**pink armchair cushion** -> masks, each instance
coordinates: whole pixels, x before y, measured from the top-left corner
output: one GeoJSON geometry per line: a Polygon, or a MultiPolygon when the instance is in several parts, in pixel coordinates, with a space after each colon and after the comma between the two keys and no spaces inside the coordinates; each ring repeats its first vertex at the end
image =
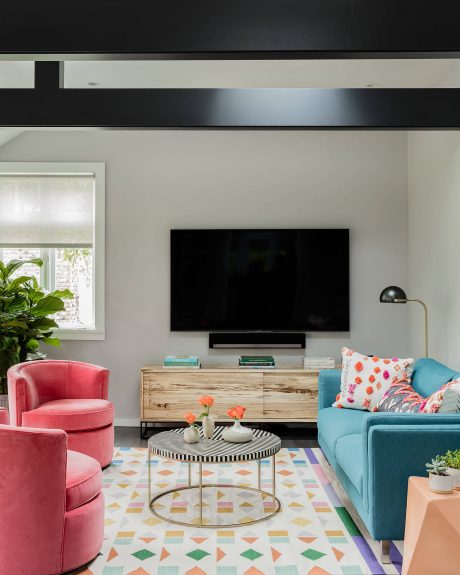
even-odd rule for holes
{"type": "Polygon", "coordinates": [[[23,412],[22,417],[22,424],[29,427],[54,429],[62,429],[67,432],[96,429],[113,424],[114,414],[114,409],[113,405],[110,401],[99,399],[58,399],[60,400],[49,401],[30,411],[23,412]]]}
{"type": "Polygon", "coordinates": [[[69,511],[86,503],[98,495],[102,488],[102,472],[98,461],[86,455],[68,450],[67,455],[66,490],[66,510],[69,511]]]}

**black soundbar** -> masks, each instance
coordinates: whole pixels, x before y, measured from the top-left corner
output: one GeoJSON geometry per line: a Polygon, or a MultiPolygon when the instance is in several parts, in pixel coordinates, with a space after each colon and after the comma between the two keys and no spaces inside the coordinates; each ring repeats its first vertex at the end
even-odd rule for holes
{"type": "Polygon", "coordinates": [[[260,348],[300,349],[305,349],[305,333],[273,332],[230,332],[226,333],[217,332],[209,334],[209,349],[260,348]]]}

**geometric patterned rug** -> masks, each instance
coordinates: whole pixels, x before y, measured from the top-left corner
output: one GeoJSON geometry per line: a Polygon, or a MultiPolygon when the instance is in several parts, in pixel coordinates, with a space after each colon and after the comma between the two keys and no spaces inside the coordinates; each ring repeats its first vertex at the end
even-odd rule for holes
{"type": "MultiPolygon", "coordinates": [[[[401,573],[401,556],[397,548],[392,544],[392,564],[382,566],[344,507],[319,463],[322,459],[320,449],[283,448],[277,455],[277,495],[282,505],[282,512],[262,523],[234,528],[207,529],[179,526],[161,521],[152,515],[147,506],[147,448],[117,448],[112,465],[103,474],[106,505],[105,538],[101,553],[89,567],[76,572],[80,575],[379,575],[401,573]]],[[[255,461],[242,463],[204,465],[204,480],[213,483],[221,481],[254,486],[257,482],[257,467],[255,461]]],[[[155,458],[152,463],[153,492],[184,486],[188,483],[187,464],[155,458]]],[[[252,502],[246,498],[231,501],[224,500],[214,511],[227,519],[230,507],[239,507],[250,518],[252,502]]],[[[271,491],[271,472],[269,459],[262,462],[262,489],[271,491]]],[[[170,510],[181,514],[184,503],[179,499],[170,510]]]]}

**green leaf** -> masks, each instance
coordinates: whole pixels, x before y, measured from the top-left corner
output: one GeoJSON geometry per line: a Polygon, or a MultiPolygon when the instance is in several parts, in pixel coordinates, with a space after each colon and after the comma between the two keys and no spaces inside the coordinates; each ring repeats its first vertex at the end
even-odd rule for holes
{"type": "Polygon", "coordinates": [[[39,346],[39,342],[36,339],[32,338],[27,341],[26,346],[27,350],[32,352],[36,350],[39,346]]]}
{"type": "Polygon", "coordinates": [[[21,329],[26,330],[28,329],[28,325],[26,321],[24,320],[17,319],[14,319],[4,322],[4,326],[8,328],[11,327],[16,327],[21,329]]]}
{"type": "Polygon", "coordinates": [[[30,322],[30,326],[34,328],[38,329],[42,331],[48,331],[49,328],[59,327],[58,326],[57,322],[53,319],[45,317],[40,317],[38,318],[32,322],[30,322]]]}
{"type": "Polygon", "coordinates": [[[9,292],[16,290],[18,287],[27,282],[33,279],[33,276],[21,276],[17,278],[11,281],[12,282],[7,285],[6,291],[9,292]]]}
{"type": "Polygon", "coordinates": [[[61,344],[60,340],[56,337],[45,337],[41,340],[45,343],[52,346],[59,347],[61,344]]]}
{"type": "Polygon", "coordinates": [[[40,317],[40,316],[44,317],[58,312],[64,310],[64,304],[62,300],[56,297],[48,295],[38,301],[31,309],[31,313],[35,316],[40,317]]]}
{"type": "Polygon", "coordinates": [[[5,307],[4,311],[9,313],[13,313],[25,310],[29,308],[27,297],[21,293],[17,293],[13,300],[7,301],[5,307]]]}
{"type": "Polygon", "coordinates": [[[50,296],[65,299],[73,299],[74,295],[70,290],[66,289],[64,290],[56,290],[47,294],[50,296]]]}
{"type": "Polygon", "coordinates": [[[31,264],[36,265],[39,267],[43,267],[43,260],[39,258],[35,258],[28,260],[11,260],[6,266],[6,275],[3,273],[5,280],[17,270],[21,267],[26,264],[31,264]]]}

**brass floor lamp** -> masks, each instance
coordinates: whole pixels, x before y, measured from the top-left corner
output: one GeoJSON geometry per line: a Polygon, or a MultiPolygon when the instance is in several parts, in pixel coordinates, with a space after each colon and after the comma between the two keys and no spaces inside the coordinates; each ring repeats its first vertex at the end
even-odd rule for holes
{"type": "Polygon", "coordinates": [[[381,292],[380,297],[380,302],[385,303],[398,303],[417,302],[421,304],[424,310],[425,328],[425,357],[428,357],[428,312],[426,304],[422,301],[418,299],[407,298],[405,291],[401,288],[397,286],[388,286],[381,292]]]}

